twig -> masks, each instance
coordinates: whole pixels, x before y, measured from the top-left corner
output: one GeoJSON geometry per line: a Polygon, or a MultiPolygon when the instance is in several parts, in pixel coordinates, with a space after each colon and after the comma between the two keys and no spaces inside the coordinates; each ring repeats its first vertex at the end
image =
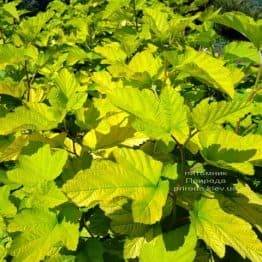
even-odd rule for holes
{"type": "Polygon", "coordinates": [[[180,152],[181,166],[181,172],[183,175],[184,177],[185,173],[185,160],[184,147],[180,144],[178,144],[179,152],[180,152]]]}
{"type": "Polygon", "coordinates": [[[132,3],[133,3],[133,7],[134,17],[136,30],[138,33],[138,20],[136,6],[136,0],[133,0],[132,3]]]}
{"type": "Polygon", "coordinates": [[[3,41],[3,44],[5,44],[5,40],[3,30],[0,29],[0,39],[4,40],[3,41]]]}
{"type": "Polygon", "coordinates": [[[10,190],[10,192],[11,194],[23,188],[23,185],[20,186],[12,190],[10,190]]]}
{"type": "Polygon", "coordinates": [[[191,131],[187,139],[184,144],[186,145],[189,141],[189,140],[195,136],[199,131],[200,130],[195,130],[192,134],[191,131]]]}
{"type": "Polygon", "coordinates": [[[27,101],[30,101],[31,85],[31,82],[29,77],[27,64],[27,60],[25,60],[25,67],[24,67],[25,69],[26,79],[28,90],[27,97],[27,101]]]}
{"type": "Polygon", "coordinates": [[[240,127],[241,119],[239,119],[236,124],[235,132],[238,134],[239,134],[240,127]]]}
{"type": "Polygon", "coordinates": [[[66,118],[63,119],[64,129],[67,134],[69,133],[69,132],[68,128],[67,130],[66,118]]]}
{"type": "Polygon", "coordinates": [[[242,134],[243,135],[245,135],[249,133],[252,129],[256,127],[256,124],[255,123],[251,123],[244,131],[242,134]]]}
{"type": "Polygon", "coordinates": [[[90,230],[89,229],[87,225],[86,226],[86,221],[85,214],[86,216],[85,212],[84,215],[83,213],[80,219],[80,229],[81,231],[84,227],[90,235],[91,237],[95,237],[94,236],[90,230]]]}
{"type": "Polygon", "coordinates": [[[69,153],[74,155],[78,157],[78,155],[74,152],[66,148],[64,149],[69,153]]]}
{"type": "Polygon", "coordinates": [[[171,197],[173,201],[172,206],[171,214],[169,215],[169,219],[167,224],[168,228],[169,229],[170,229],[174,226],[176,222],[177,212],[176,206],[177,202],[177,197],[175,193],[176,192],[171,191],[170,197],[171,197]]]}
{"type": "Polygon", "coordinates": [[[262,55],[260,51],[258,51],[260,59],[260,61],[258,71],[255,82],[253,91],[251,93],[248,99],[248,101],[252,101],[254,98],[256,94],[262,87],[262,85],[259,85],[260,77],[261,79],[262,69],[262,55]]]}
{"type": "Polygon", "coordinates": [[[74,154],[77,156],[78,156],[76,148],[76,144],[74,143],[76,143],[72,138],[73,150],[74,154]]]}
{"type": "Polygon", "coordinates": [[[184,176],[185,170],[185,166],[184,168],[185,164],[184,149],[183,145],[178,142],[176,138],[172,135],[172,137],[175,141],[178,147],[180,153],[181,167],[181,172],[184,176]]]}

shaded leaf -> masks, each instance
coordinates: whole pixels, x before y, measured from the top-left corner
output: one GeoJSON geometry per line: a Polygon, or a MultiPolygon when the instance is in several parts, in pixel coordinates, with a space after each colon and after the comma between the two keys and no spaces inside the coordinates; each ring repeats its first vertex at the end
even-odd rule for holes
{"type": "Polygon", "coordinates": [[[262,40],[262,19],[260,19],[256,21],[252,18],[240,12],[227,12],[214,18],[215,22],[226,26],[232,28],[248,38],[251,42],[253,42],[257,49],[261,48],[262,40]]]}
{"type": "Polygon", "coordinates": [[[196,254],[195,249],[197,239],[193,226],[188,231],[188,226],[184,226],[176,229],[167,233],[163,233],[158,235],[154,239],[147,243],[144,242],[142,247],[141,252],[139,257],[142,262],[146,262],[153,261],[151,262],[164,261],[176,261],[193,262],[196,254]]]}

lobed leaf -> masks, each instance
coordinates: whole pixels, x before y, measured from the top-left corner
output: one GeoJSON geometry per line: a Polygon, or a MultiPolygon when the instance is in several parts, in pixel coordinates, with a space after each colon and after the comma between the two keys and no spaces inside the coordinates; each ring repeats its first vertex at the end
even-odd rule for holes
{"type": "Polygon", "coordinates": [[[78,225],[63,221],[59,223],[55,213],[46,210],[36,209],[26,209],[17,215],[11,222],[8,227],[9,232],[20,232],[13,242],[9,253],[14,257],[12,261],[41,261],[46,257],[58,252],[60,248],[64,246],[70,250],[76,250],[78,241],[78,225]]]}
{"type": "Polygon", "coordinates": [[[139,131],[152,138],[159,139],[169,140],[172,135],[182,144],[186,141],[189,133],[189,129],[187,115],[187,108],[182,97],[171,86],[166,86],[162,91],[159,97],[158,97],[152,92],[148,90],[138,90],[134,88],[124,88],[116,90],[108,95],[113,104],[118,107],[127,112],[135,117],[134,128],[139,131]]]}
{"type": "Polygon", "coordinates": [[[262,19],[260,19],[256,21],[252,18],[240,12],[227,12],[214,18],[215,22],[226,26],[232,28],[248,38],[251,42],[253,42],[256,47],[258,51],[261,46],[262,42],[262,19]]]}
{"type": "Polygon", "coordinates": [[[236,84],[234,79],[231,74],[230,70],[224,66],[224,62],[222,60],[215,58],[211,56],[205,52],[198,52],[191,48],[188,48],[185,53],[180,59],[180,63],[174,68],[185,73],[186,75],[191,76],[208,85],[225,93],[231,97],[233,97],[235,93],[234,86],[236,84]]]}
{"type": "Polygon", "coordinates": [[[252,228],[247,222],[233,215],[227,213],[222,210],[219,205],[218,200],[202,198],[195,203],[193,212],[191,210],[191,220],[196,232],[197,236],[205,241],[207,245],[213,249],[220,258],[224,257],[225,253],[226,245],[233,247],[244,259],[248,257],[251,261],[260,262],[262,255],[262,245],[252,228]]]}
{"type": "Polygon", "coordinates": [[[99,203],[107,202],[117,197],[125,197],[133,200],[132,207],[132,214],[135,222],[150,224],[154,223],[161,218],[162,210],[166,200],[168,191],[168,182],[160,180],[161,174],[162,164],[148,156],[141,151],[128,149],[119,149],[114,152],[116,163],[107,160],[93,161],[91,168],[80,172],[71,180],[70,180],[63,186],[63,190],[68,196],[74,202],[79,206],[91,207],[99,203]]]}

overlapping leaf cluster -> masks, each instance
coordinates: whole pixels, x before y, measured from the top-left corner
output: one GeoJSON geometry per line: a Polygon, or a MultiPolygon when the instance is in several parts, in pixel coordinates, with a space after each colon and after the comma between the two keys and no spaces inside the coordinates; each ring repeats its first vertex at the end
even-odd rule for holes
{"type": "Polygon", "coordinates": [[[262,261],[261,228],[261,201],[259,177],[262,163],[261,71],[262,20],[255,20],[239,12],[220,13],[211,7],[203,8],[208,1],[109,0],[71,0],[69,4],[61,0],[51,1],[46,11],[32,16],[26,11],[18,8],[19,1],[0,1],[0,236],[0,261],[42,261],[165,261],[219,261],[224,257],[229,261],[242,261],[246,258],[255,262],[262,261]],[[224,41],[224,45],[218,45],[222,38],[215,29],[220,25],[234,29],[244,36],[241,41],[224,41]]]}

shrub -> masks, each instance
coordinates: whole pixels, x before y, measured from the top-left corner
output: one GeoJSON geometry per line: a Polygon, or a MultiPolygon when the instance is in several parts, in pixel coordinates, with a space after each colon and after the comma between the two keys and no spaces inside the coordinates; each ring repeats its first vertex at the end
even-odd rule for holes
{"type": "Polygon", "coordinates": [[[1,2],[0,7],[0,150],[0,259],[10,261],[151,261],[186,261],[251,261],[258,262],[262,260],[261,235],[261,202],[259,177],[262,162],[261,123],[261,22],[238,12],[222,13],[210,7],[204,8],[207,1],[83,0],[72,0],[69,4],[56,0],[50,3],[45,11],[33,15],[17,8],[19,1],[1,2]],[[243,35],[242,41],[227,41],[214,30],[217,24],[233,29],[243,35]]]}

